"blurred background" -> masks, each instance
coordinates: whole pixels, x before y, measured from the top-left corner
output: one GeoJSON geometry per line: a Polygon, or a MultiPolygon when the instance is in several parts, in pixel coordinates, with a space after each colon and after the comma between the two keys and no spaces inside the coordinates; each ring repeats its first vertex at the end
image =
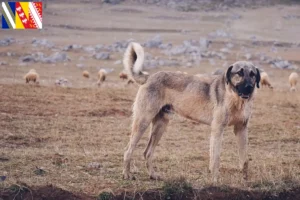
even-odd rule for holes
{"type": "Polygon", "coordinates": [[[62,1],[58,0],[45,0],[43,4],[43,30],[0,30],[0,51],[1,83],[14,82],[22,82],[21,76],[31,68],[38,70],[41,76],[41,84],[51,85],[58,79],[62,77],[68,80],[73,87],[86,87],[95,86],[97,70],[104,68],[116,78],[112,83],[119,80],[116,75],[124,68],[121,63],[122,55],[129,42],[134,41],[141,43],[146,49],[146,56],[145,69],[150,72],[160,70],[182,70],[193,74],[202,73],[212,73],[217,69],[221,69],[238,60],[248,60],[253,62],[259,67],[268,71],[270,76],[277,76],[277,87],[282,85],[281,74],[284,76],[292,70],[298,70],[300,47],[300,8],[299,1],[283,0],[145,0],[83,0],[79,1],[71,0],[62,1]],[[88,70],[91,74],[90,82],[82,79],[81,74],[82,70],[88,70]]]}

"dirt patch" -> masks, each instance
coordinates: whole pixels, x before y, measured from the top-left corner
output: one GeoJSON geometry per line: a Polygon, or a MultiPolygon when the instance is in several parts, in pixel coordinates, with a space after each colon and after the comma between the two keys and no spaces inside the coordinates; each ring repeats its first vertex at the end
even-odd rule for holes
{"type": "MultiPolygon", "coordinates": [[[[82,200],[96,199],[103,200],[121,200],[128,199],[159,200],[163,199],[182,200],[196,199],[207,200],[247,200],[251,199],[255,200],[258,199],[279,200],[296,199],[300,199],[300,188],[296,188],[289,190],[285,190],[278,193],[274,193],[266,191],[250,191],[242,190],[234,188],[222,187],[209,187],[201,189],[196,190],[196,189],[191,190],[183,191],[175,196],[171,193],[167,193],[164,190],[158,189],[136,192],[122,192],[117,195],[107,192],[103,192],[97,197],[92,197],[85,194],[75,193],[70,192],[54,186],[50,185],[39,187],[32,187],[12,185],[11,187],[4,189],[0,192],[0,197],[4,200],[13,200],[11,199],[20,200],[40,199],[47,200],[67,200],[65,199],[82,200]]],[[[173,192],[175,191],[169,190],[167,192],[173,192]]]]}
{"type": "Polygon", "coordinates": [[[83,194],[75,194],[56,187],[52,185],[44,186],[40,187],[32,188],[25,186],[21,186],[13,185],[10,187],[5,189],[0,193],[0,197],[5,200],[29,200],[33,199],[54,200],[64,200],[68,199],[79,200],[84,199],[88,200],[93,198],[83,194]]]}

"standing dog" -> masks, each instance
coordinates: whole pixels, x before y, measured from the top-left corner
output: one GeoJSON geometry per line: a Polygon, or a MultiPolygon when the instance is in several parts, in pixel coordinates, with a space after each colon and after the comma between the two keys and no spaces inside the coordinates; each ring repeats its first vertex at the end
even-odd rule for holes
{"type": "Polygon", "coordinates": [[[212,174],[213,181],[217,180],[220,162],[221,144],[224,128],[233,124],[235,134],[237,138],[239,158],[239,164],[247,179],[248,160],[247,155],[248,134],[247,129],[252,107],[255,85],[259,88],[260,76],[259,70],[250,62],[242,61],[237,62],[230,66],[223,75],[197,77],[174,72],[158,72],[150,76],[142,72],[144,56],[144,51],[140,44],[136,43],[131,43],[128,47],[125,53],[123,63],[128,75],[141,85],[138,91],[133,107],[133,117],[132,132],[130,140],[124,155],[124,162],[123,177],[127,179],[131,178],[130,171],[130,161],[134,150],[141,137],[149,125],[152,124],[150,138],[144,153],[146,164],[151,179],[158,179],[159,177],[154,170],[152,162],[154,150],[166,129],[169,121],[168,114],[171,111],[185,117],[211,126],[210,153],[210,159],[209,168],[212,174]]]}

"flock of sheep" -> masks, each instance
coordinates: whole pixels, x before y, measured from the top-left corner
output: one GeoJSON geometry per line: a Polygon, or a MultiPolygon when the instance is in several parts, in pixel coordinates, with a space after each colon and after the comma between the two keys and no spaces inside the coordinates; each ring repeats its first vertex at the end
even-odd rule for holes
{"type": "MultiPolygon", "coordinates": [[[[289,77],[290,91],[296,91],[296,87],[299,76],[296,72],[292,72],[289,77]]],[[[273,89],[273,86],[271,84],[270,79],[267,73],[263,71],[260,75],[261,75],[261,79],[260,82],[262,86],[266,86],[272,89],[273,89]]]]}
{"type": "MultiPolygon", "coordinates": [[[[35,69],[31,69],[24,77],[27,83],[33,82],[34,83],[39,83],[38,78],[39,80],[39,75],[36,71],[35,69]]],[[[296,87],[299,76],[296,72],[292,72],[289,77],[290,91],[296,91],[296,87]]],[[[260,82],[262,86],[266,86],[272,89],[273,89],[273,86],[271,84],[270,79],[268,75],[265,71],[262,71],[261,74],[261,80],[260,82]]],[[[98,78],[97,85],[99,86],[106,80],[107,72],[105,69],[100,69],[98,72],[98,78]]],[[[119,78],[123,80],[128,80],[127,84],[134,83],[134,81],[128,77],[128,76],[125,72],[121,72],[119,75],[119,78]]],[[[82,76],[85,78],[89,78],[90,77],[90,73],[86,70],[82,72],[82,76]]],[[[222,73],[222,71],[218,71],[218,70],[214,73],[212,74],[216,75],[222,73]]],[[[184,72],[176,71],[182,73],[186,74],[188,73],[184,72]]],[[[200,73],[198,76],[202,76],[200,73]]]]}

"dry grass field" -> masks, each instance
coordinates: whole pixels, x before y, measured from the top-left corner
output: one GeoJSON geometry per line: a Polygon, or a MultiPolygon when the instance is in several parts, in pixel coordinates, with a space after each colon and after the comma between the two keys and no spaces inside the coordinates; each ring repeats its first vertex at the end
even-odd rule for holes
{"type": "MultiPolygon", "coordinates": [[[[297,92],[289,93],[288,76],[293,70],[274,69],[267,64],[258,65],[269,73],[274,89],[263,88],[258,89],[249,128],[249,180],[244,180],[238,168],[238,159],[236,143],[232,127],[228,127],[224,134],[221,161],[220,177],[218,183],[213,185],[208,171],[210,127],[172,114],[170,123],[156,150],[154,163],[156,168],[167,181],[157,181],[149,180],[146,170],[143,153],[149,137],[146,133],[139,143],[132,162],[136,180],[128,181],[122,179],[122,163],[124,150],[129,140],[131,125],[132,104],[138,89],[138,85],[127,85],[117,77],[123,67],[114,63],[122,58],[122,52],[112,53],[110,60],[95,60],[87,52],[79,51],[67,52],[70,61],[63,63],[48,64],[36,62],[30,63],[22,63],[19,57],[37,52],[48,54],[56,50],[31,46],[31,38],[46,39],[55,43],[57,50],[69,44],[78,44],[86,46],[100,44],[110,44],[116,41],[133,38],[141,43],[159,33],[164,41],[178,44],[187,39],[198,39],[219,28],[224,28],[225,19],[231,15],[231,11],[219,12],[181,12],[148,6],[137,5],[133,7],[128,3],[114,6],[97,4],[92,1],[88,4],[80,2],[71,5],[57,1],[50,3],[44,14],[44,31],[0,31],[0,40],[10,35],[18,41],[14,44],[0,47],[0,60],[9,63],[0,66],[0,176],[7,178],[0,181],[0,199],[96,199],[110,199],[113,193],[116,199],[134,198],[139,199],[197,199],[300,199],[300,85],[297,92]],[[100,67],[113,68],[113,72],[108,74],[107,81],[100,87],[96,86],[96,73],[100,67]],[[26,84],[22,76],[34,67],[40,75],[40,85],[26,84]],[[72,84],[71,88],[54,86],[55,80],[61,77],[67,78],[72,84]],[[81,74],[83,70],[75,66],[81,62],[91,74],[91,79],[84,79],[81,74]],[[176,190],[174,197],[171,188],[188,190],[187,196],[182,196],[176,190]],[[176,31],[179,29],[191,30],[186,34],[176,31]],[[13,52],[12,56],[8,56],[6,52],[13,52]],[[84,61],[80,61],[78,57],[84,57],[84,61]],[[172,195],[166,197],[166,192],[172,195]]],[[[300,21],[284,21],[281,16],[287,13],[299,14],[300,6],[274,6],[250,10],[233,10],[243,17],[230,25],[235,38],[214,40],[210,48],[214,50],[220,49],[228,41],[234,44],[231,54],[227,56],[226,63],[231,63],[238,59],[245,59],[239,53],[243,47],[247,47],[251,53],[263,52],[271,56],[280,56],[299,66],[300,60],[300,46],[278,47],[276,53],[268,51],[271,46],[265,45],[252,46],[249,36],[256,35],[263,43],[275,40],[291,44],[299,39],[300,21]],[[272,31],[270,26],[280,20],[281,30],[272,31]],[[257,20],[261,17],[266,20],[257,20]]],[[[225,60],[216,60],[213,66],[205,59],[195,66],[160,67],[147,70],[151,73],[162,70],[174,71],[181,70],[191,75],[199,73],[209,73],[222,66],[225,60]]],[[[146,51],[156,56],[167,57],[158,50],[146,48],[146,51]]]]}

